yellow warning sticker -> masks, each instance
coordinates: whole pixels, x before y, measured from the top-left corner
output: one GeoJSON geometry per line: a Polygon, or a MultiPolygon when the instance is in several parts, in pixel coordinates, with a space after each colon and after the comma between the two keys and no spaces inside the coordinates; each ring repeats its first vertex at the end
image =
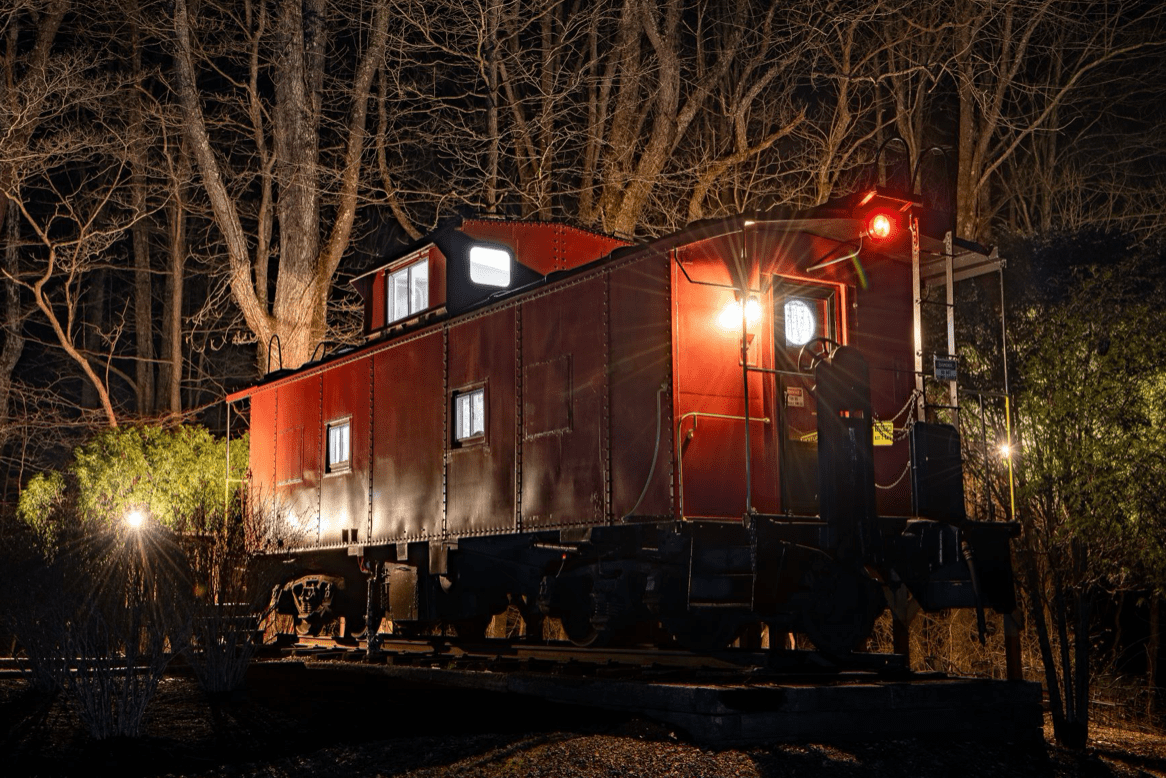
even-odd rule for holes
{"type": "MultiPolygon", "coordinates": [[[[889,421],[873,421],[872,430],[873,446],[889,446],[894,444],[894,431],[893,422],[889,421]]],[[[790,435],[795,439],[809,443],[816,443],[818,439],[818,433],[814,431],[799,435],[790,435]]]]}

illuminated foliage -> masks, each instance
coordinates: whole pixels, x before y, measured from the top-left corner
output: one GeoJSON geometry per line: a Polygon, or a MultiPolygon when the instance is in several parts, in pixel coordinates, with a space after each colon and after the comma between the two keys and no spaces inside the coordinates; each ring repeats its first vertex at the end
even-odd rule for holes
{"type": "Polygon", "coordinates": [[[1161,401],[1166,398],[1166,345],[1159,336],[1166,324],[1166,278],[1159,258],[1109,234],[1078,233],[1041,241],[1020,264],[1028,272],[1009,323],[1020,378],[1014,385],[1019,433],[1017,518],[1024,524],[1020,556],[1030,620],[1038,636],[1055,734],[1060,743],[1080,747],[1085,741],[1089,716],[1091,621],[1095,600],[1106,591],[1161,589],[1166,577],[1161,539],[1166,528],[1159,506],[1166,495],[1166,433],[1161,401]]]}
{"type": "Polygon", "coordinates": [[[200,531],[215,530],[238,503],[240,484],[248,468],[248,436],[230,442],[230,487],[226,490],[227,444],[199,426],[181,426],[170,430],[149,426],[109,428],[75,450],[66,472],[44,472],[31,479],[18,504],[18,516],[51,543],[65,514],[71,514],[99,528],[121,521],[131,510],[143,511],[151,521],[178,532],[196,526],[200,531]],[[74,505],[75,511],[62,510],[66,505],[74,505]]]}

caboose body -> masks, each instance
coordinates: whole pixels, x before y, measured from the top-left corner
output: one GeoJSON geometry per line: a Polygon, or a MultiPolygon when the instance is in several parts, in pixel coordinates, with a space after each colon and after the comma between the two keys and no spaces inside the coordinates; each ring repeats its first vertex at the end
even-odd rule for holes
{"type": "Polygon", "coordinates": [[[749,623],[805,633],[824,651],[841,655],[860,646],[887,602],[1010,612],[1015,607],[1008,544],[1014,524],[969,521],[964,513],[958,437],[952,428],[919,420],[915,331],[920,254],[944,245],[917,232],[917,203],[876,192],[865,198],[797,214],[738,217],[698,223],[681,232],[638,245],[562,225],[467,219],[439,230],[354,282],[364,301],[366,342],[229,396],[228,401],[250,400],[252,533],[258,552],[287,569],[278,599],[304,630],[320,629],[331,616],[344,616],[347,629],[388,618],[399,632],[452,623],[460,634],[479,634],[491,616],[517,604],[532,635],[544,617],[555,617],[575,643],[642,638],[661,625],[679,643],[701,649],[722,646],[749,623]],[[890,214],[899,233],[877,242],[865,225],[877,208],[890,214]]]}

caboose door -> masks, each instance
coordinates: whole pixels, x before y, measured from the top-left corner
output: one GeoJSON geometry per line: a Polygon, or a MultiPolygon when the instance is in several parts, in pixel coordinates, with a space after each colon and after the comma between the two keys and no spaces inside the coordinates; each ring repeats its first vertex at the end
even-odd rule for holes
{"type": "Polygon", "coordinates": [[[817,515],[819,511],[817,421],[813,374],[808,370],[814,357],[828,344],[820,339],[837,340],[836,290],[832,285],[812,284],[775,276],[773,286],[774,316],[774,353],[777,372],[782,506],[786,512],[802,515],[817,515]]]}

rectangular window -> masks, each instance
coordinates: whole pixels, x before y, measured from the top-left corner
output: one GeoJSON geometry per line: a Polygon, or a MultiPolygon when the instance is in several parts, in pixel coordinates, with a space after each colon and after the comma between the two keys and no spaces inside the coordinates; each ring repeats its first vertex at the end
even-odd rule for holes
{"type": "Polygon", "coordinates": [[[350,421],[346,421],[330,423],[327,428],[327,472],[340,472],[350,469],[350,421]]]}
{"type": "MultiPolygon", "coordinates": [[[[837,339],[835,316],[836,286],[821,284],[802,284],[775,276],[773,284],[774,314],[773,324],[776,345],[785,347],[776,349],[780,370],[797,370],[796,361],[801,350],[815,338],[837,339]]],[[[810,362],[808,356],[803,368],[810,362]]]]}
{"type": "Polygon", "coordinates": [[[506,287],[510,284],[512,259],[510,252],[503,249],[476,245],[471,248],[469,253],[471,281],[477,284],[495,287],[506,287]]]}
{"type": "Polygon", "coordinates": [[[386,323],[391,323],[405,319],[424,310],[429,307],[428,262],[423,260],[388,274],[386,281],[387,294],[386,323]]]}
{"type": "Polygon", "coordinates": [[[457,394],[454,399],[455,411],[455,438],[457,442],[469,441],[485,436],[485,405],[484,401],[485,389],[480,388],[457,394]]]}

